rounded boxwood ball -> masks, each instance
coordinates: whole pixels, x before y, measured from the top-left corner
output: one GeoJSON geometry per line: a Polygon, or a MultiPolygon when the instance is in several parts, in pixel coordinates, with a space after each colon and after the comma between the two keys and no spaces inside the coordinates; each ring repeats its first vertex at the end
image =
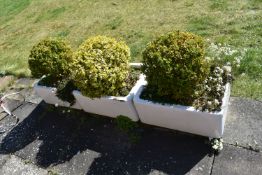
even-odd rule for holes
{"type": "Polygon", "coordinates": [[[104,36],[96,36],[88,39],[82,44],[76,53],[74,57],[74,63],[76,76],[75,77],[75,83],[76,85],[82,93],[82,94],[91,98],[98,98],[102,96],[117,96],[122,88],[126,86],[126,81],[129,74],[129,70],[130,50],[128,46],[124,42],[120,42],[115,39],[104,36]]]}
{"type": "Polygon", "coordinates": [[[175,31],[176,32],[171,32],[158,38],[147,45],[147,46],[143,53],[143,63],[142,70],[145,75],[148,82],[148,88],[152,88],[155,89],[156,96],[169,98],[180,104],[185,104],[183,105],[191,104],[195,97],[195,91],[200,86],[207,77],[209,72],[209,64],[204,57],[204,44],[203,39],[199,36],[189,33],[185,32],[175,31]]]}
{"type": "Polygon", "coordinates": [[[73,53],[70,46],[65,41],[57,39],[48,38],[41,41],[32,48],[28,61],[30,70],[33,77],[38,78],[42,77],[43,75],[47,75],[53,77],[54,79],[66,76],[70,74],[70,63],[71,65],[73,60],[72,57],[73,53]]]}

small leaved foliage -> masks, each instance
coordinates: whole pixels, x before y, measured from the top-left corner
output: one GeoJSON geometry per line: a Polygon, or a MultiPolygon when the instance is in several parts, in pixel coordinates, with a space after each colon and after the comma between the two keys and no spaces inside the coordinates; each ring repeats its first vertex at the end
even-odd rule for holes
{"type": "Polygon", "coordinates": [[[119,117],[118,115],[115,121],[116,121],[117,128],[121,131],[127,134],[131,142],[136,143],[140,140],[140,133],[139,135],[137,128],[138,130],[139,126],[136,122],[133,121],[129,118],[125,116],[121,115],[119,117]]]}
{"type": "Polygon", "coordinates": [[[41,41],[36,45],[32,49],[28,61],[32,76],[36,78],[40,78],[44,75],[47,75],[38,82],[39,85],[51,87],[56,87],[57,89],[56,96],[63,101],[66,101],[73,105],[75,101],[75,99],[72,94],[72,92],[75,88],[72,79],[73,79],[73,75],[71,70],[73,61],[73,52],[71,48],[65,41],[59,39],[49,38],[41,41]]]}
{"type": "Polygon", "coordinates": [[[203,92],[198,99],[195,100],[194,103],[195,108],[201,111],[210,111],[208,112],[215,111],[219,111],[222,104],[222,99],[224,95],[225,89],[224,83],[223,80],[223,74],[224,72],[222,68],[218,67],[212,67],[211,70],[210,75],[204,82],[204,90],[203,92]]]}
{"type": "Polygon", "coordinates": [[[127,116],[119,115],[121,116],[117,116],[116,121],[117,127],[122,131],[127,133],[133,130],[138,127],[138,124],[130,119],[131,118],[125,117],[127,116]]]}
{"type": "Polygon", "coordinates": [[[88,39],[82,44],[76,53],[74,59],[75,81],[76,85],[83,94],[91,98],[98,98],[102,96],[112,95],[116,96],[126,85],[126,80],[129,74],[129,70],[130,50],[128,46],[124,42],[120,42],[112,38],[104,36],[96,36],[88,39]]]}
{"type": "Polygon", "coordinates": [[[204,82],[203,87],[204,91],[196,93],[200,93],[198,98],[194,100],[193,106],[197,109],[201,111],[211,112],[220,111],[221,109],[222,102],[226,88],[226,84],[232,82],[231,67],[227,66],[223,66],[221,69],[219,66],[212,65],[210,70],[210,74],[204,82]]]}
{"type": "Polygon", "coordinates": [[[192,103],[195,97],[195,92],[199,85],[207,78],[209,71],[209,65],[207,61],[204,57],[204,44],[203,39],[199,36],[189,33],[185,32],[175,31],[176,32],[171,32],[158,38],[152,42],[148,44],[143,54],[143,62],[142,71],[146,76],[148,83],[148,88],[155,89],[156,96],[170,98],[178,103],[182,104],[187,105],[192,103]]]}
{"type": "Polygon", "coordinates": [[[54,81],[55,81],[70,74],[69,67],[73,60],[72,57],[73,53],[71,48],[70,47],[65,41],[57,39],[48,38],[41,41],[36,45],[32,48],[28,61],[30,70],[33,77],[38,78],[42,77],[43,75],[47,75],[52,77],[54,81]]]}

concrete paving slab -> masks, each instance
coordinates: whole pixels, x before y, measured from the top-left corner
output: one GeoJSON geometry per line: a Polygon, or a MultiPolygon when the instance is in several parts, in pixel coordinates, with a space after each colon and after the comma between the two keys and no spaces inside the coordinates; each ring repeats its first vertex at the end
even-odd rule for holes
{"type": "MultiPolygon", "coordinates": [[[[24,103],[23,101],[15,100],[6,98],[4,101],[5,104],[3,105],[6,107],[11,111],[12,111],[24,103]]],[[[6,116],[6,114],[2,108],[0,106],[0,119],[4,116],[6,116]]]]}
{"type": "Polygon", "coordinates": [[[230,104],[227,118],[225,128],[225,132],[223,137],[225,142],[228,143],[233,144],[237,144],[246,147],[252,146],[252,147],[260,149],[262,148],[262,135],[261,137],[262,131],[262,102],[251,100],[240,98],[232,97],[230,100],[230,104]]]}
{"type": "Polygon", "coordinates": [[[241,148],[235,147],[236,146],[225,145],[223,150],[219,155],[215,157],[214,165],[213,166],[212,175],[261,175],[262,171],[262,154],[256,152],[241,148]]]}
{"type": "Polygon", "coordinates": [[[17,157],[12,155],[10,159],[8,159],[0,170],[0,174],[3,175],[47,175],[48,173],[48,171],[40,168],[32,164],[28,163],[25,161],[17,157]]]}
{"type": "Polygon", "coordinates": [[[208,149],[201,137],[194,137],[191,135],[187,135],[178,132],[176,133],[168,131],[158,130],[150,128],[144,128],[143,132],[141,136],[141,140],[136,144],[131,146],[128,150],[124,152],[119,156],[115,156],[113,152],[109,152],[103,153],[101,157],[97,158],[89,169],[87,174],[102,174],[106,172],[110,174],[159,174],[202,174],[204,173],[209,174],[211,168],[213,157],[209,157],[207,152],[208,149]]]}
{"type": "MultiPolygon", "coordinates": [[[[17,123],[17,119],[13,116],[9,116],[3,109],[3,108],[0,107],[0,137],[1,139],[1,134],[2,134],[10,129],[17,123]]],[[[5,107],[6,107],[11,111],[13,111],[24,103],[24,102],[19,101],[15,100],[6,99],[4,100],[5,102],[5,107]]]]}
{"type": "Polygon", "coordinates": [[[9,132],[11,129],[12,131],[12,128],[16,126],[17,122],[17,118],[13,116],[7,115],[5,118],[0,121],[0,141],[4,133],[9,132]]]}
{"type": "Polygon", "coordinates": [[[0,154],[0,170],[4,164],[5,164],[8,159],[10,159],[10,155],[6,155],[0,154]]]}
{"type": "Polygon", "coordinates": [[[211,172],[212,165],[214,156],[210,157],[211,156],[206,156],[206,157],[199,161],[190,171],[185,174],[188,175],[197,175],[210,174],[211,172]]]}
{"type": "MultiPolygon", "coordinates": [[[[211,169],[213,160],[213,156],[211,157],[205,156],[207,157],[205,157],[196,164],[192,169],[185,173],[183,174],[188,175],[200,175],[207,174],[207,175],[211,173],[211,169]]],[[[150,175],[161,175],[176,174],[174,173],[165,173],[164,171],[160,171],[158,170],[152,169],[149,174],[150,175]]]]}
{"type": "MultiPolygon", "coordinates": [[[[5,90],[5,94],[9,94],[11,93],[18,92],[24,97],[25,101],[38,104],[43,100],[34,92],[33,87],[33,85],[37,80],[29,78],[21,78],[17,80],[11,86],[5,90]]],[[[22,100],[22,97],[17,95],[15,96],[10,96],[11,99],[22,100]]]]}
{"type": "MultiPolygon", "coordinates": [[[[30,142],[27,141],[36,138],[36,133],[32,131],[34,131],[38,117],[38,111],[39,113],[42,108],[41,109],[41,104],[37,106],[37,105],[29,103],[27,103],[19,107],[18,109],[13,112],[20,120],[18,124],[13,128],[9,131],[1,136],[1,142],[0,153],[4,151],[3,147],[4,148],[9,150],[9,153],[14,153],[21,148],[26,146],[25,144],[30,142]],[[26,120],[26,122],[23,121],[26,120]]],[[[6,119],[2,122],[5,122],[7,126],[10,122],[6,119]]],[[[29,151],[31,152],[34,150],[32,149],[29,151]]],[[[12,117],[7,117],[10,118],[12,117]]]]}
{"type": "Polygon", "coordinates": [[[13,113],[15,115],[19,118],[19,122],[21,122],[26,118],[37,108],[37,104],[32,103],[28,102],[25,102],[25,103],[14,110],[13,113]]]}
{"type": "MultiPolygon", "coordinates": [[[[1,135],[0,160],[0,165],[2,160],[2,166],[10,159],[9,155],[13,153],[18,156],[31,163],[43,168],[50,168],[61,174],[134,174],[210,174],[213,160],[213,156],[208,156],[209,152],[209,148],[205,143],[205,138],[145,125],[140,126],[139,133],[140,141],[136,144],[132,143],[126,134],[120,132],[117,128],[113,119],[100,116],[95,116],[79,111],[75,111],[68,113],[66,108],[55,108],[42,102],[38,105],[30,103],[25,103],[18,108],[13,101],[14,114],[18,116],[21,122],[9,132],[1,135]]],[[[260,137],[260,128],[261,124],[260,109],[260,102],[253,101],[246,103],[243,99],[237,98],[231,98],[230,102],[229,115],[226,124],[225,135],[224,139],[226,143],[233,144],[238,141],[239,145],[248,146],[246,145],[256,141],[258,146],[261,142],[260,137]],[[249,109],[244,109],[244,106],[249,109]]],[[[215,162],[212,169],[213,174],[238,174],[251,172],[255,174],[262,171],[258,165],[262,164],[262,159],[261,154],[226,144],[224,149],[219,156],[215,158],[215,162]],[[255,165],[255,169],[248,171],[244,171],[244,169],[250,169],[255,165]]],[[[7,123],[12,123],[11,118],[3,120],[7,123]]]]}
{"type": "Polygon", "coordinates": [[[25,100],[25,101],[33,103],[38,104],[42,101],[42,98],[37,95],[33,89],[34,88],[24,88],[22,89],[10,89],[6,91],[6,94],[17,92],[19,92],[22,96],[22,97],[17,95],[17,96],[10,97],[11,99],[15,99],[19,98],[19,100],[22,100],[23,97],[25,100]]]}
{"type": "MultiPolygon", "coordinates": [[[[30,104],[32,103],[23,102],[15,100],[11,100],[9,98],[7,102],[6,100],[6,105],[13,113],[13,114],[17,116],[20,121],[21,122],[24,118],[28,116],[29,114],[33,109],[37,105],[30,104]]],[[[2,108],[0,108],[2,111],[2,113],[0,115],[0,134],[4,134],[1,132],[6,131],[6,132],[9,130],[14,126],[17,124],[17,118],[13,116],[7,115],[8,114],[4,112],[2,108]]]]}
{"type": "MultiPolygon", "coordinates": [[[[64,163],[55,165],[52,168],[54,171],[61,175],[85,175],[91,165],[92,165],[93,161],[101,156],[101,154],[95,151],[91,150],[86,150],[82,152],[80,152],[75,155],[68,161],[64,163]]],[[[104,173],[107,174],[107,172],[104,173]]]]}
{"type": "Polygon", "coordinates": [[[36,79],[28,78],[20,78],[16,80],[12,86],[12,88],[21,88],[19,89],[24,88],[28,88],[32,87],[35,82],[37,81],[36,79]]]}
{"type": "Polygon", "coordinates": [[[8,155],[13,154],[31,162],[40,167],[45,168],[51,168],[62,174],[146,174],[160,172],[167,174],[210,174],[213,157],[207,156],[210,152],[208,145],[205,144],[206,138],[160,129],[156,129],[150,126],[145,125],[141,125],[138,130],[140,141],[136,144],[131,141],[126,134],[120,132],[113,119],[100,116],[92,116],[86,113],[77,111],[68,113],[62,108],[54,108],[52,111],[44,102],[38,105],[27,104],[16,110],[17,115],[24,119],[8,133],[5,134],[1,142],[0,153],[8,155]]]}

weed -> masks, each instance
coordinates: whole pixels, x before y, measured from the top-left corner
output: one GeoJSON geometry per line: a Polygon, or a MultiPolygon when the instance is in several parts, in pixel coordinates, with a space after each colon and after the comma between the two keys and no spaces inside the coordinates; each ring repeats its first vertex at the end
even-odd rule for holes
{"type": "Polygon", "coordinates": [[[214,151],[215,154],[219,154],[220,152],[221,150],[222,152],[223,146],[223,139],[219,138],[214,138],[210,140],[210,146],[211,146],[213,151],[214,151]]]}
{"type": "Polygon", "coordinates": [[[23,163],[27,164],[31,164],[32,162],[32,161],[27,159],[23,161],[25,162],[23,163]]]}
{"type": "Polygon", "coordinates": [[[52,170],[48,170],[48,175],[59,175],[59,173],[55,172],[57,171],[52,170]]]}
{"type": "Polygon", "coordinates": [[[134,122],[129,118],[125,116],[124,116],[121,115],[116,118],[116,124],[118,129],[127,134],[129,138],[132,143],[137,143],[139,141],[140,137],[141,136],[137,133],[136,129],[138,128],[138,124],[135,122],[134,122]]]}
{"type": "Polygon", "coordinates": [[[133,130],[138,127],[137,123],[134,122],[129,118],[125,116],[120,115],[120,116],[117,117],[116,120],[117,127],[122,131],[127,133],[133,130]]]}

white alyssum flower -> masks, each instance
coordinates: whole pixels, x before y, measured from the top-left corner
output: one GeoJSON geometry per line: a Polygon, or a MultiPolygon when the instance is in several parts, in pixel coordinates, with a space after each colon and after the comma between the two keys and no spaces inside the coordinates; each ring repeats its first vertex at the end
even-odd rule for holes
{"type": "Polygon", "coordinates": [[[214,103],[215,105],[219,105],[219,101],[216,99],[215,98],[214,103]]]}
{"type": "Polygon", "coordinates": [[[247,49],[246,48],[242,49],[238,49],[234,48],[231,46],[227,44],[223,44],[219,43],[215,44],[216,43],[210,43],[208,50],[209,50],[212,56],[214,61],[217,60],[223,60],[226,56],[228,61],[229,58],[229,63],[236,66],[236,67],[240,67],[240,63],[243,58],[245,55],[247,51],[247,49]]]}
{"type": "Polygon", "coordinates": [[[56,88],[52,88],[51,91],[51,93],[56,93],[57,89],[56,88]]]}
{"type": "Polygon", "coordinates": [[[227,73],[231,73],[232,69],[231,66],[223,66],[222,69],[227,73]]]}

